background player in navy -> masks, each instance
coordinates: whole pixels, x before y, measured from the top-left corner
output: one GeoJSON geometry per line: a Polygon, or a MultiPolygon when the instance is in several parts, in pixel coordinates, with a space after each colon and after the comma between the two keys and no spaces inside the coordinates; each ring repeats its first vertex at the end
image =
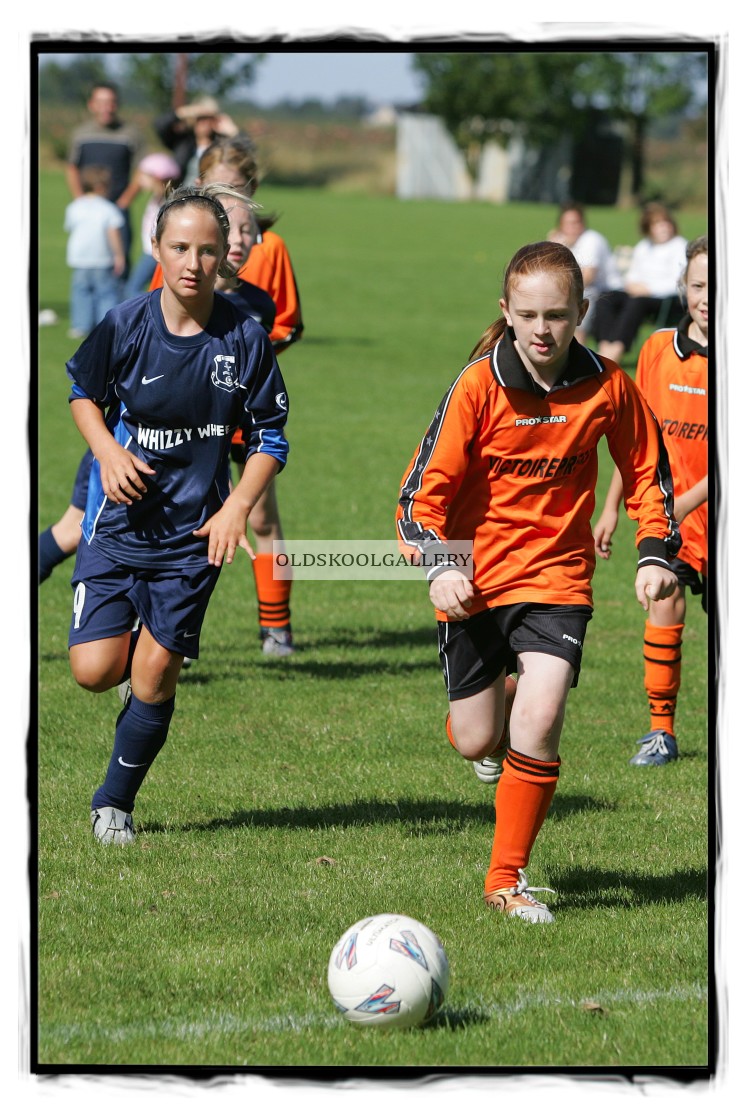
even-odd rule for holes
{"type": "Polygon", "coordinates": [[[217,200],[194,188],[177,191],[160,209],[154,240],[154,255],[163,269],[164,287],[114,307],[67,364],[73,387],[70,399],[74,420],[95,456],[73,581],[75,596],[69,641],[71,669],[80,686],[99,693],[130,679],[132,692],[117,722],[113,753],[103,785],[92,795],[91,816],[94,835],[103,842],[126,843],[135,837],[131,814],[140,785],[167,737],[183,656],[198,657],[201,624],[223,560],[230,564],[238,547],[252,554],[246,535],[248,513],[287,458],[287,444],[283,432],[287,411],[287,394],[266,331],[213,289],[220,271],[226,271],[229,219],[217,200]],[[237,486],[230,488],[229,447],[235,428],[243,429],[248,463],[237,486]]]}

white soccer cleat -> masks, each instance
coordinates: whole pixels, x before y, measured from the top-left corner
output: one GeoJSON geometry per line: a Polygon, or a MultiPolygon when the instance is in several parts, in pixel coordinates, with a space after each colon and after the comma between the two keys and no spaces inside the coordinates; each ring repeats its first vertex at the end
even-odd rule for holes
{"type": "Polygon", "coordinates": [[[123,846],[135,840],[135,830],[131,814],[114,807],[103,807],[96,809],[92,809],[90,815],[93,835],[101,844],[113,844],[117,846],[123,846]]]}
{"type": "Polygon", "coordinates": [[[473,766],[475,773],[479,780],[487,784],[496,784],[499,780],[502,774],[503,766],[506,756],[508,743],[499,750],[499,751],[483,759],[473,762],[473,766]]]}
{"type": "Polygon", "coordinates": [[[281,657],[288,656],[296,651],[293,645],[291,629],[283,628],[262,628],[260,636],[263,654],[273,657],[281,657]]]}
{"type": "Polygon", "coordinates": [[[511,917],[518,917],[532,924],[549,923],[554,922],[554,916],[545,904],[539,902],[533,897],[533,892],[546,891],[556,893],[551,888],[541,887],[529,887],[524,868],[519,870],[519,880],[513,888],[504,888],[484,894],[484,899],[487,905],[506,914],[511,917]]]}

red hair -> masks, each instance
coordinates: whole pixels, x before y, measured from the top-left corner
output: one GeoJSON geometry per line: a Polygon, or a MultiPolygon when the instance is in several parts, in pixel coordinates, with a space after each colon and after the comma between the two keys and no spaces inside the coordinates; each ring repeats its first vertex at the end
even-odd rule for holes
{"type": "MultiPolygon", "coordinates": [[[[541,241],[524,246],[516,252],[506,268],[503,281],[503,299],[508,303],[512,288],[517,279],[542,273],[554,273],[562,276],[568,286],[568,295],[580,305],[583,300],[584,284],[581,270],[572,252],[565,246],[559,243],[547,241],[541,241]]],[[[472,350],[469,360],[490,351],[505,332],[507,324],[505,317],[501,316],[488,327],[472,350]]]]}

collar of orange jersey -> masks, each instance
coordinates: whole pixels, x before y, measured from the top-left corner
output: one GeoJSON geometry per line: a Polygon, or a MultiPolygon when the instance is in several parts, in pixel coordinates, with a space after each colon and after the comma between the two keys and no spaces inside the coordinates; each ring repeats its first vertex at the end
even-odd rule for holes
{"type": "Polygon", "coordinates": [[[688,313],[679,323],[673,339],[673,345],[675,352],[681,361],[686,361],[690,356],[694,354],[708,357],[708,347],[698,343],[689,337],[688,330],[692,320],[688,313]]]}
{"type": "Polygon", "coordinates": [[[498,383],[507,388],[519,389],[543,398],[551,393],[565,389],[579,381],[598,375],[603,372],[604,367],[599,357],[573,339],[570,344],[568,363],[561,377],[551,390],[546,390],[534,381],[523,364],[514,345],[515,335],[511,327],[507,326],[505,333],[494,348],[490,357],[492,372],[498,383]]]}

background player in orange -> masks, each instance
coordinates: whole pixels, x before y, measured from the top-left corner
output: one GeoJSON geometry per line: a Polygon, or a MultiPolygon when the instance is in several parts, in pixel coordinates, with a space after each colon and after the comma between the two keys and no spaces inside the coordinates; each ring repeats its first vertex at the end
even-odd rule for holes
{"type": "Polygon", "coordinates": [[[569,248],[544,241],[520,248],[507,267],[500,306],[503,313],[478,342],[470,361],[448,391],[403,478],[397,524],[400,539],[429,567],[430,596],[437,613],[441,662],[449,700],[453,745],[472,762],[492,754],[504,728],[506,671],[519,670],[510,722],[510,742],[495,796],[496,825],[484,896],[488,906],[531,922],[552,922],[552,912],[535,898],[525,874],[531,851],[552,799],[560,771],[559,746],[568,692],[578,679],[585,630],[592,613],[591,579],[596,559],[590,525],[597,472],[597,445],[604,436],[622,475],[628,510],[637,518],[639,557],[634,593],[643,607],[672,594],[677,582],[669,560],[679,545],[671,482],[657,424],[632,380],[619,367],[580,345],[573,336],[587,309],[581,271],[569,248]],[[474,541],[474,578],[452,565],[431,566],[448,541],[474,541]]]}
{"type": "MultiPolygon", "coordinates": [[[[678,748],[674,730],[677,699],[681,681],[681,652],[686,610],[686,587],[702,597],[702,606],[707,611],[708,543],[708,239],[704,236],[691,241],[686,249],[687,263],[682,283],[687,313],[677,328],[656,331],[641,348],[635,380],[661,424],[675,486],[675,517],[681,523],[682,547],[673,565],[679,583],[672,598],[652,604],[644,631],[644,686],[649,700],[650,730],[637,744],[640,748],[630,761],[636,766],[663,765],[678,758],[678,748]]],[[[622,492],[620,474],[616,470],[594,533],[597,556],[609,560],[622,492]]]]}
{"type": "MultiPolygon", "coordinates": [[[[273,579],[273,545],[284,540],[276,488],[274,480],[251,512],[249,525],[256,542],[252,564],[257,596],[260,637],[264,653],[273,656],[283,656],[293,652],[290,604],[293,578],[273,579]]],[[[255,214],[256,234],[248,259],[238,274],[239,278],[265,290],[275,303],[275,318],[270,339],[276,355],[301,338],[303,331],[300,301],[294,273],[285,242],[268,227],[274,221],[273,217],[260,217],[255,214]]],[[[203,185],[222,183],[244,191],[252,199],[259,180],[255,146],[246,136],[215,141],[202,155],[199,166],[199,183],[203,185]]],[[[244,450],[237,432],[234,456],[240,465],[244,462],[244,450]]],[[[162,280],[157,269],[150,287],[158,287],[162,280]]]]}

